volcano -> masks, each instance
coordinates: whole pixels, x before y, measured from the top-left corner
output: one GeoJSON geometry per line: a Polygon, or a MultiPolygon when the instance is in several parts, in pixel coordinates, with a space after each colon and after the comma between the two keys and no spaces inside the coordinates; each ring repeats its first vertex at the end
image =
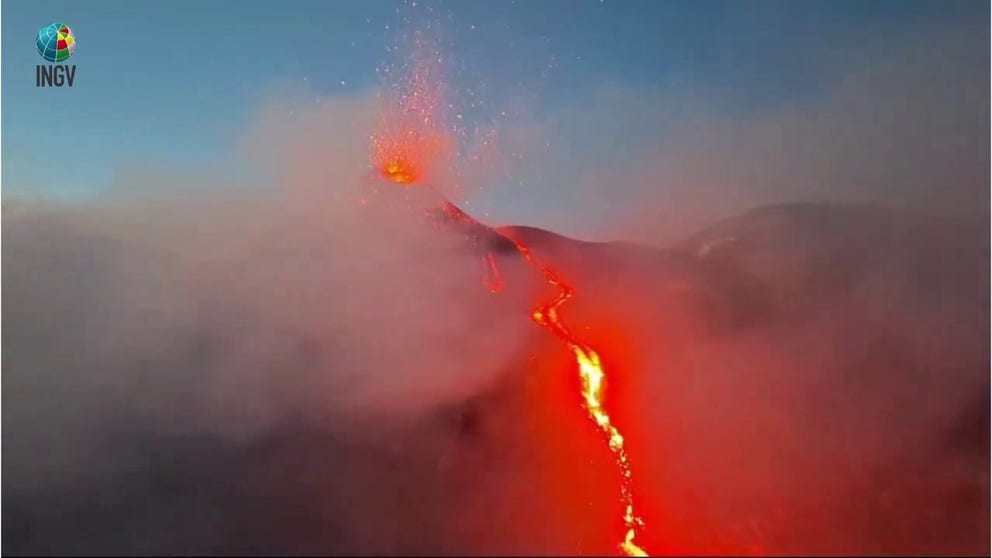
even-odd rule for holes
{"type": "MultiPolygon", "coordinates": [[[[447,203],[430,216],[445,238],[457,233],[468,274],[484,273],[488,254],[507,281],[498,294],[470,285],[490,301],[472,320],[472,337],[502,326],[491,318],[504,306],[524,323],[529,305],[546,299],[548,286],[528,268],[514,240],[566,276],[580,294],[568,306],[566,319],[601,355],[609,373],[606,405],[627,440],[644,529],[637,539],[654,554],[976,554],[989,552],[988,248],[984,225],[860,205],[794,204],[756,208],[661,248],[623,242],[583,242],[533,227],[488,227],[447,203]]],[[[12,456],[50,455],[44,468],[35,459],[6,461],[4,550],[13,555],[48,553],[291,554],[614,554],[624,512],[616,494],[620,476],[598,430],[582,410],[569,353],[533,323],[516,352],[478,355],[477,362],[496,361],[501,372],[495,381],[412,419],[388,424],[342,422],[334,430],[294,409],[253,436],[231,440],[207,431],[185,432],[179,410],[201,391],[172,387],[155,415],[108,387],[108,373],[130,378],[139,370],[179,371],[195,379],[247,367],[242,348],[279,331],[282,350],[259,367],[280,379],[265,390],[282,395],[300,370],[332,370],[342,385],[356,382],[368,370],[334,360],[354,342],[344,325],[331,347],[315,342],[307,330],[241,309],[233,325],[216,317],[233,309],[207,296],[191,326],[162,330],[168,351],[134,341],[128,354],[94,350],[93,315],[110,300],[119,316],[131,299],[113,297],[138,262],[154,261],[157,279],[178,267],[171,255],[107,235],[99,223],[21,208],[4,220],[6,257],[22,265],[4,267],[5,291],[5,446],[12,456]],[[38,276],[70,276],[84,290],[48,287],[38,276]],[[38,433],[20,424],[43,415],[59,428],[38,433]],[[61,318],[57,327],[34,318],[45,303],[61,318]],[[64,432],[92,444],[59,442],[64,432]]],[[[458,341],[444,345],[454,353],[476,350],[458,341]]]]}
{"type": "MultiPolygon", "coordinates": [[[[864,204],[800,203],[761,207],[715,224],[663,249],[622,242],[583,242],[534,227],[487,228],[446,202],[443,211],[449,226],[465,235],[475,250],[497,253],[502,260],[518,257],[507,237],[524,244],[571,278],[594,300],[576,301],[583,323],[623,323],[641,355],[674,342],[680,347],[659,359],[669,365],[636,365],[632,373],[654,377],[625,380],[645,392],[624,395],[639,402],[630,415],[680,421],[677,411],[659,413],[651,408],[673,406],[709,424],[709,404],[754,405],[756,412],[737,409],[735,419],[755,422],[743,438],[737,428],[715,428],[735,441],[707,439],[687,426],[641,436],[639,451],[651,452],[650,438],[673,453],[659,454],[649,470],[666,471],[650,480],[657,487],[673,484],[663,502],[695,501],[710,483],[763,484],[742,503],[737,520],[715,512],[720,498],[676,511],[649,513],[667,534],[650,539],[652,546],[676,553],[821,552],[861,553],[972,552],[984,548],[989,514],[987,498],[989,434],[986,315],[968,308],[988,305],[988,248],[981,223],[910,214],[864,204]],[[727,452],[753,452],[754,437],[767,430],[763,443],[778,446],[772,472],[756,473],[750,458],[744,458],[739,479],[727,452]],[[774,354],[776,344],[790,347],[771,362],[769,373],[750,363],[755,344],[774,354]],[[701,366],[692,355],[696,347],[715,345],[728,352],[701,366]],[[691,385],[701,371],[714,388],[712,404],[691,385]],[[938,526],[914,509],[922,500],[942,510],[938,526]],[[747,382],[750,375],[755,384],[736,393],[715,385],[747,382]],[[747,534],[738,539],[720,534],[728,521],[747,534]],[[930,405],[933,394],[949,405],[941,410],[930,405]],[[809,442],[782,439],[806,434],[810,427],[809,442]],[[783,405],[766,418],[767,406],[783,405]],[[822,490],[800,488],[804,485],[831,486],[822,490]],[[680,467],[695,468],[693,473],[676,473],[680,467]],[[673,448],[669,435],[685,444],[673,448]],[[875,526],[864,533],[860,521],[875,526]]],[[[469,424],[482,422],[472,409],[469,424]]]]}

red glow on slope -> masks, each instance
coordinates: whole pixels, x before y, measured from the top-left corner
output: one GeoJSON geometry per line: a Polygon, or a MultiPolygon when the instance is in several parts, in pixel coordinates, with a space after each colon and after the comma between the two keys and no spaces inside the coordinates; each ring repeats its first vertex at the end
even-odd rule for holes
{"type": "MultiPolygon", "coordinates": [[[[557,290],[557,295],[552,299],[539,305],[531,314],[531,318],[562,341],[573,354],[581,383],[581,393],[584,405],[590,417],[605,436],[621,475],[620,496],[624,511],[623,521],[625,528],[623,539],[618,546],[627,556],[647,556],[646,552],[635,542],[637,532],[644,524],[635,512],[632,485],[632,474],[624,438],[615,425],[604,405],[606,374],[599,354],[587,343],[582,340],[565,325],[560,314],[560,308],[575,295],[575,289],[548,266],[537,259],[523,243],[499,232],[493,231],[511,242],[529,265],[544,275],[549,284],[557,290]]],[[[442,205],[442,212],[458,223],[480,228],[484,227],[475,219],[445,199],[442,205]]],[[[501,289],[503,284],[493,253],[487,251],[486,260],[493,274],[499,278],[498,285],[501,289]]],[[[490,285],[493,292],[499,290],[490,285]]]]}
{"type": "Polygon", "coordinates": [[[487,252],[486,256],[487,274],[485,277],[484,281],[493,293],[501,291],[504,285],[504,280],[496,263],[495,258],[492,252],[487,252]]]}
{"type": "Polygon", "coordinates": [[[620,491],[621,502],[624,506],[624,523],[626,530],[623,541],[618,545],[627,556],[647,556],[646,552],[635,543],[637,529],[644,524],[635,513],[632,489],[632,474],[622,435],[614,425],[603,404],[606,376],[599,354],[567,328],[561,319],[558,309],[575,295],[575,290],[547,266],[536,259],[527,247],[518,241],[510,239],[531,266],[543,273],[550,284],[558,290],[558,295],[552,300],[541,305],[532,312],[532,319],[564,342],[574,355],[581,381],[583,401],[590,417],[607,437],[609,448],[613,454],[622,476],[620,491]]]}
{"type": "MultiPolygon", "coordinates": [[[[451,130],[445,126],[441,117],[443,83],[438,74],[440,57],[418,40],[409,77],[401,86],[394,86],[395,100],[380,115],[380,131],[371,137],[371,163],[381,177],[406,187],[430,181],[439,162],[452,153],[451,130]]],[[[636,514],[633,501],[631,471],[623,437],[614,424],[603,404],[606,376],[599,354],[564,325],[559,313],[560,308],[575,294],[575,290],[549,267],[536,259],[525,245],[501,234],[511,242],[530,265],[542,274],[558,292],[554,299],[542,304],[532,312],[531,318],[558,338],[573,354],[581,383],[581,397],[589,416],[605,436],[621,476],[620,496],[624,511],[625,532],[618,546],[627,556],[648,556],[634,541],[642,522],[636,514]]],[[[493,252],[487,252],[484,262],[487,270],[484,281],[492,292],[498,292],[504,285],[493,252]]],[[[473,228],[490,230],[460,209],[445,200],[440,209],[450,219],[473,228]]]]}

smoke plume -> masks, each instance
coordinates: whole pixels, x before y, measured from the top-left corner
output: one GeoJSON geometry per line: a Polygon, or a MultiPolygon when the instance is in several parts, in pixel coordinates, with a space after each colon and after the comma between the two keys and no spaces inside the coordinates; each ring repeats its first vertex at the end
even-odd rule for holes
{"type": "MultiPolygon", "coordinates": [[[[12,554],[261,554],[607,553],[617,539],[616,469],[600,435],[584,416],[568,354],[528,317],[549,289],[512,250],[495,255],[507,287],[495,295],[483,285],[485,251],[425,216],[439,201],[434,189],[389,186],[368,172],[368,138],[374,126],[374,100],[358,97],[307,104],[270,103],[241,140],[237,163],[196,170],[131,167],[99,199],[73,204],[6,198],[3,203],[3,415],[5,550],[12,554]]],[[[605,91],[601,101],[516,125],[510,121],[500,139],[525,146],[567,190],[503,190],[556,208],[544,226],[568,234],[586,225],[642,244],[580,242],[526,226],[508,228],[578,289],[563,318],[601,353],[608,371],[607,405],[627,438],[637,502],[647,524],[642,543],[652,553],[988,553],[988,408],[988,79],[972,71],[972,34],[866,55],[809,104],[740,115],[658,112],[653,96],[622,88],[605,91]],[[568,150],[537,149],[539,136],[604,139],[627,107],[673,131],[668,141],[643,144],[622,162],[583,167],[568,150]]],[[[527,174],[535,168],[502,161],[500,172],[527,174]]]]}

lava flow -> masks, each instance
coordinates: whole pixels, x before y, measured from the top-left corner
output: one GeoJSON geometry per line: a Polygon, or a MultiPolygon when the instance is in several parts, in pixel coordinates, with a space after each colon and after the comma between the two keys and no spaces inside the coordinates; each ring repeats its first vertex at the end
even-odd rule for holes
{"type": "MultiPolygon", "coordinates": [[[[625,511],[623,518],[626,530],[623,541],[618,546],[627,556],[647,556],[646,552],[635,543],[636,531],[644,524],[635,513],[632,488],[632,473],[622,434],[613,424],[603,402],[606,376],[599,354],[590,346],[578,338],[562,321],[559,310],[575,294],[575,290],[547,265],[538,260],[524,244],[485,226],[449,202],[445,200],[442,208],[445,214],[464,224],[470,225],[474,228],[489,230],[512,242],[527,263],[544,275],[548,282],[559,291],[554,299],[542,304],[532,312],[531,317],[535,322],[548,330],[563,342],[573,354],[581,380],[583,403],[590,417],[607,437],[609,448],[613,454],[622,476],[620,492],[625,511]]],[[[502,278],[498,273],[493,252],[487,252],[486,261],[502,286],[502,278]]]]}
{"type": "MultiPolygon", "coordinates": [[[[442,85],[434,62],[440,62],[440,56],[424,46],[419,36],[410,78],[400,85],[398,102],[384,112],[379,134],[372,136],[371,166],[384,178],[405,187],[423,184],[437,164],[453,148],[440,114],[442,85]]],[[[635,513],[632,489],[632,474],[622,435],[614,425],[603,403],[606,376],[599,354],[575,335],[562,321],[559,310],[575,294],[575,290],[548,266],[533,256],[527,246],[480,223],[442,197],[441,214],[473,229],[490,231],[510,241],[530,265],[544,275],[548,282],[558,290],[558,296],[532,311],[531,318],[562,341],[573,354],[581,381],[583,403],[590,417],[605,435],[621,474],[621,501],[624,507],[625,534],[618,546],[628,556],[648,556],[635,542],[637,531],[644,524],[635,513]]],[[[487,252],[484,262],[487,272],[484,281],[495,294],[504,284],[493,253],[487,252]]]]}
{"type": "MultiPolygon", "coordinates": [[[[623,539],[618,546],[627,556],[649,556],[635,541],[636,532],[644,524],[635,513],[632,488],[632,473],[622,434],[614,425],[603,403],[606,376],[599,354],[590,346],[577,337],[562,321],[559,310],[575,294],[575,290],[548,266],[537,259],[523,243],[485,226],[445,199],[440,209],[443,214],[464,225],[493,232],[512,242],[527,263],[544,275],[548,282],[559,291],[555,298],[541,305],[531,313],[531,318],[562,341],[574,355],[581,381],[583,402],[590,417],[607,437],[609,449],[613,453],[622,478],[620,492],[625,511],[623,519],[626,531],[623,539]]],[[[486,282],[493,292],[497,292],[503,286],[503,279],[499,272],[492,252],[487,252],[485,261],[490,273],[486,282]]]]}
{"type": "Polygon", "coordinates": [[[611,419],[603,404],[605,384],[605,373],[598,353],[579,339],[563,324],[558,309],[574,295],[575,290],[561,279],[555,272],[535,258],[527,247],[518,241],[510,239],[529,264],[543,273],[550,284],[560,291],[554,299],[538,307],[532,314],[533,320],[550,331],[567,345],[574,355],[581,381],[584,404],[590,417],[607,436],[610,450],[614,455],[622,476],[621,489],[621,500],[625,507],[624,521],[626,529],[624,539],[619,546],[628,556],[647,556],[646,552],[634,542],[637,528],[643,525],[640,519],[635,515],[632,488],[632,474],[622,435],[612,423],[611,419]]]}

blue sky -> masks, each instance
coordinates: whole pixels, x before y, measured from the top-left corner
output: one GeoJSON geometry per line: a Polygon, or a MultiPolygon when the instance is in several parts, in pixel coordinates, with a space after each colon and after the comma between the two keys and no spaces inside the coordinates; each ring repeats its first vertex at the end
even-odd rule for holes
{"type": "MultiPolygon", "coordinates": [[[[321,96],[354,95],[379,86],[376,68],[389,60],[385,47],[396,44],[398,31],[416,10],[397,2],[212,1],[129,2],[125,1],[4,1],[2,5],[3,183],[8,192],[50,197],[84,197],[106,186],[120,167],[136,160],[164,165],[198,165],[226,155],[273,85],[303,83],[321,96]],[[35,66],[42,62],[33,45],[38,28],[53,21],[69,24],[77,37],[77,49],[70,62],[77,65],[76,84],[70,89],[38,89],[34,83],[35,66]]],[[[491,2],[463,1],[420,3],[434,8],[433,20],[440,21],[444,40],[462,70],[457,87],[471,87],[492,100],[524,95],[536,114],[580,101],[609,84],[649,91],[705,91],[709,101],[728,111],[745,113],[820,95],[830,75],[818,61],[827,53],[882,41],[890,30],[937,22],[988,22],[988,6],[980,2],[729,2],[592,0],[491,2]]],[[[504,200],[512,219],[514,200],[504,200]]]]}

